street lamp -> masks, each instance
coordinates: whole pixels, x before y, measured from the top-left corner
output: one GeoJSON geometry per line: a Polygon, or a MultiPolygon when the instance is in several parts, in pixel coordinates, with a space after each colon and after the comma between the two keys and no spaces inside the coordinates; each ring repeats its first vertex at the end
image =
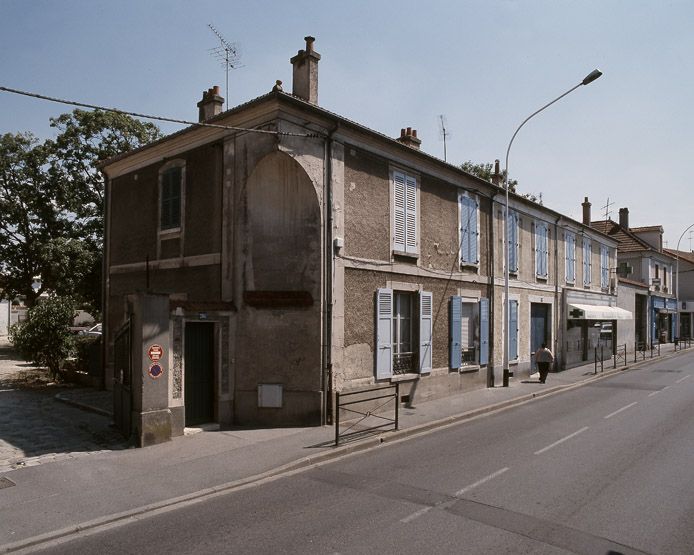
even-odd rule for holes
{"type": "Polygon", "coordinates": [[[677,253],[676,258],[676,292],[675,290],[676,301],[678,306],[676,314],[675,337],[677,339],[679,339],[680,321],[679,286],[679,249],[680,243],[685,234],[689,230],[694,226],[692,223],[690,226],[685,229],[678,240],[676,249],[677,253]]]}
{"type": "Polygon", "coordinates": [[[603,74],[599,70],[595,69],[584,78],[581,82],[539,109],[526,118],[518,127],[515,131],[509,143],[506,154],[504,177],[505,199],[504,215],[505,249],[504,276],[504,289],[505,299],[504,322],[505,337],[503,359],[503,386],[508,388],[509,382],[510,329],[509,328],[510,319],[509,276],[509,254],[510,252],[508,238],[508,213],[509,197],[508,174],[508,163],[510,150],[514,140],[519,131],[530,119],[575,90],[581,86],[589,84],[599,78],[603,74]]]}

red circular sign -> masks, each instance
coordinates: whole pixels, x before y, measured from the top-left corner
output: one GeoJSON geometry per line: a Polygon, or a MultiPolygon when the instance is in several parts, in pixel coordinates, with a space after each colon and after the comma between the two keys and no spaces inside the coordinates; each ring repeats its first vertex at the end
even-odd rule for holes
{"type": "Polygon", "coordinates": [[[158,362],[163,356],[163,349],[159,344],[154,344],[149,347],[148,352],[148,356],[152,362],[158,362]]]}

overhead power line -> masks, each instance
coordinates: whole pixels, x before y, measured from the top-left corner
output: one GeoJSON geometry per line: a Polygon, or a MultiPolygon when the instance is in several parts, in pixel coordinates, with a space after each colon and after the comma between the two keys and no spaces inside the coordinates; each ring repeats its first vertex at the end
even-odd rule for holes
{"type": "Polygon", "coordinates": [[[283,131],[277,131],[238,127],[202,122],[198,122],[126,111],[124,110],[96,105],[53,97],[12,88],[0,86],[0,91],[2,91],[47,101],[74,106],[122,114],[147,119],[200,127],[208,127],[220,129],[238,131],[268,134],[282,136],[289,136],[313,138],[323,138],[324,136],[318,133],[298,133],[283,131]]]}

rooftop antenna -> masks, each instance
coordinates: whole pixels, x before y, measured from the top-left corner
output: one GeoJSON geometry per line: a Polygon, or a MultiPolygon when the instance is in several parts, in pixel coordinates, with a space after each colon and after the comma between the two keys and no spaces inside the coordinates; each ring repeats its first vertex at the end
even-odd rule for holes
{"type": "Polygon", "coordinates": [[[606,205],[602,207],[601,208],[605,210],[605,221],[608,221],[611,213],[610,206],[614,204],[614,202],[610,202],[609,196],[607,199],[606,205]]]}
{"type": "Polygon", "coordinates": [[[220,61],[225,70],[226,80],[226,108],[228,111],[229,95],[229,69],[235,69],[240,67],[240,46],[236,43],[229,43],[211,23],[207,25],[220,41],[220,46],[208,50],[220,61]]]}
{"type": "Polygon", "coordinates": [[[446,127],[446,119],[444,115],[439,115],[439,119],[440,133],[443,140],[444,154],[444,161],[447,161],[447,138],[450,134],[446,127]]]}

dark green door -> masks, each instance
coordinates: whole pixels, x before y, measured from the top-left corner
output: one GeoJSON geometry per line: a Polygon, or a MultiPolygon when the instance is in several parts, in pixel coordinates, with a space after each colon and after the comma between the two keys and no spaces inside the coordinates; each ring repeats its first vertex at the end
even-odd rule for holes
{"type": "Polygon", "coordinates": [[[211,422],[214,418],[213,402],[214,390],[214,324],[207,322],[187,322],[185,328],[184,378],[185,396],[185,426],[211,422]]]}
{"type": "MultiPolygon", "coordinates": [[[[542,344],[548,342],[548,335],[549,305],[545,304],[531,303],[531,351],[532,371],[536,370],[536,363],[534,357],[534,353],[540,348],[542,344]]],[[[550,345],[547,346],[551,349],[550,345]]]]}

